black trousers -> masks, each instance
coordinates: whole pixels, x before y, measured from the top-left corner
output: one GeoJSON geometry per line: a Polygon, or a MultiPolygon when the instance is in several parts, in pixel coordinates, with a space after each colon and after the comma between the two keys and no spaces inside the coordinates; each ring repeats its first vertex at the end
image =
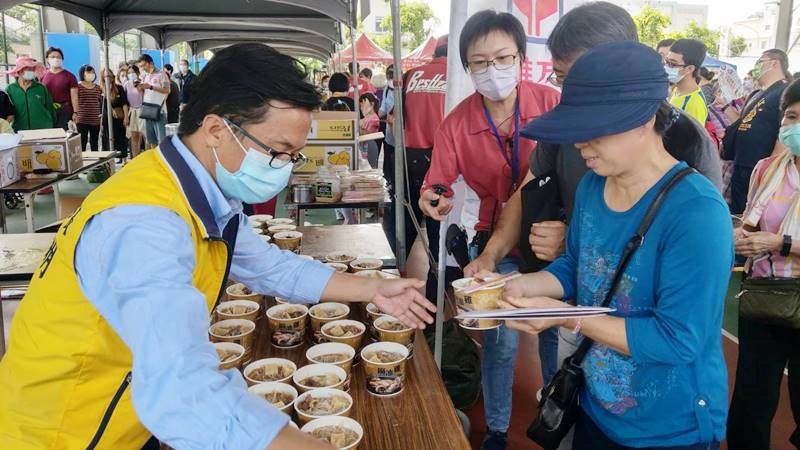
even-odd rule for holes
{"type": "MultiPolygon", "coordinates": [[[[128,147],[129,141],[126,135],[126,129],[122,119],[112,119],[114,136],[114,151],[119,152],[121,158],[124,158],[128,156],[128,147]]],[[[102,145],[103,151],[109,151],[109,133],[104,131],[102,138],[102,145]]],[[[107,117],[104,113],[103,122],[104,127],[107,127],[107,117]]]]}
{"type": "Polygon", "coordinates": [[[61,128],[67,131],[68,127],[68,123],[72,118],[72,114],[71,110],[66,112],[63,107],[56,110],[56,119],[55,128],[61,128]]]}
{"type": "Polygon", "coordinates": [[[788,366],[788,384],[791,409],[796,426],[789,441],[797,448],[800,448],[800,432],[797,427],[800,422],[800,364],[800,330],[779,327],[739,317],[739,355],[736,373],[736,380],[728,418],[727,435],[728,449],[733,450],[768,450],[770,446],[770,432],[771,424],[777,409],[784,370],[788,366]]]}
{"type": "Polygon", "coordinates": [[[734,168],[731,179],[731,199],[730,212],[733,214],[740,214],[744,212],[746,205],[750,179],[752,172],[754,168],[735,165],[734,168]]]}
{"type": "Polygon", "coordinates": [[[86,151],[87,144],[89,144],[91,148],[91,151],[99,151],[98,147],[100,126],[98,125],[90,125],[78,123],[77,128],[80,134],[82,151],[86,151]]]}

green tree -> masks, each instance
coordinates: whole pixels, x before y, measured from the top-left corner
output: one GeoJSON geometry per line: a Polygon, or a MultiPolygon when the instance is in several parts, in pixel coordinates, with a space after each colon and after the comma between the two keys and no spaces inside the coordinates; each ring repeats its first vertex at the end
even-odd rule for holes
{"type": "Polygon", "coordinates": [[[731,36],[729,39],[729,53],[731,57],[737,57],[742,55],[747,49],[747,44],[745,38],[740,36],[731,36]]]}
{"type": "Polygon", "coordinates": [[[700,25],[693,21],[692,20],[685,29],[677,32],[670,33],[667,37],[674,39],[682,39],[682,38],[699,40],[705,44],[707,49],[707,54],[715,57],[719,55],[719,41],[721,36],[721,32],[710,29],[704,25],[700,25]]]}
{"type": "Polygon", "coordinates": [[[671,23],[670,17],[650,6],[645,6],[639,13],[633,17],[635,23],[637,27],[640,42],[651,47],[655,48],[658,42],[665,38],[665,30],[671,23]]]}
{"type": "MultiPolygon", "coordinates": [[[[400,4],[400,16],[401,42],[403,49],[412,49],[420,45],[427,37],[439,22],[433,11],[428,4],[417,1],[400,4]]],[[[370,38],[374,40],[379,46],[388,51],[392,51],[393,39],[393,35],[391,31],[381,35],[371,35],[370,38]]],[[[387,30],[392,30],[392,24],[391,16],[386,16],[381,23],[381,27],[387,30]]]]}

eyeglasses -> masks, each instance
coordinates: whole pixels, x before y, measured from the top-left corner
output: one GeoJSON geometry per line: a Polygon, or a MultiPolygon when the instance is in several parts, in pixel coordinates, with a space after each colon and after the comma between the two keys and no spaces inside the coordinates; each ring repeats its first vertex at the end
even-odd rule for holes
{"type": "Polygon", "coordinates": [[[564,81],[566,77],[566,75],[559,75],[555,72],[551,72],[548,76],[546,80],[547,80],[547,82],[556,87],[562,87],[564,81]]]}
{"type": "Polygon", "coordinates": [[[765,62],[771,61],[775,61],[775,59],[767,58],[769,59],[761,59],[757,60],[755,64],[763,64],[765,62]]]}
{"type": "Polygon", "coordinates": [[[680,64],[673,61],[667,60],[665,60],[665,63],[667,67],[674,68],[683,68],[687,66],[684,64],[680,64]]]}
{"type": "Polygon", "coordinates": [[[282,168],[291,163],[296,167],[304,165],[309,159],[303,154],[299,152],[294,154],[278,151],[265,144],[251,134],[235,123],[227,119],[224,119],[229,125],[237,130],[271,156],[269,164],[272,168],[278,169],[282,168]]]}
{"type": "Polygon", "coordinates": [[[513,67],[519,54],[514,54],[510,55],[499,56],[490,60],[477,60],[468,62],[468,68],[471,73],[476,74],[480,74],[486,72],[490,65],[499,70],[507,70],[513,67]]]}

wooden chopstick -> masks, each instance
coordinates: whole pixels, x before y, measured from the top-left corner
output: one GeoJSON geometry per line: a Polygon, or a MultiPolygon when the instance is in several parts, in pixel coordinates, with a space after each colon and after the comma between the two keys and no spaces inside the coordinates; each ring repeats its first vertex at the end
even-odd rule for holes
{"type": "Polygon", "coordinates": [[[520,277],[523,275],[519,272],[515,271],[505,275],[493,280],[489,280],[479,284],[470,287],[463,290],[463,294],[468,294],[487,288],[495,287],[495,286],[520,277]]]}

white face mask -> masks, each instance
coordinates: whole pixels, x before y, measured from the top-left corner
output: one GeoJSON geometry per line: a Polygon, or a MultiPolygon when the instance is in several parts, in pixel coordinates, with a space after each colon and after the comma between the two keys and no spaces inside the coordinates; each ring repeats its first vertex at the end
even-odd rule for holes
{"type": "Polygon", "coordinates": [[[503,70],[499,70],[494,66],[489,66],[485,72],[477,74],[471,73],[470,76],[477,91],[482,95],[492,101],[500,101],[507,98],[517,86],[519,79],[519,64],[517,63],[507,69],[503,70]]]}
{"type": "Polygon", "coordinates": [[[49,65],[53,68],[61,68],[63,65],[63,59],[59,58],[49,58],[48,61],[49,65]]]}
{"type": "Polygon", "coordinates": [[[35,79],[35,73],[32,71],[24,71],[22,75],[22,78],[26,80],[31,81],[35,79]]]}
{"type": "Polygon", "coordinates": [[[134,72],[132,72],[127,75],[128,80],[133,81],[137,81],[138,79],[138,75],[134,72]]]}
{"type": "Polygon", "coordinates": [[[185,73],[184,74],[188,72],[188,66],[184,65],[180,65],[179,68],[181,73],[185,73]]]}
{"type": "Polygon", "coordinates": [[[96,75],[93,73],[85,73],[84,76],[84,80],[88,82],[94,82],[96,78],[96,75]]]}

